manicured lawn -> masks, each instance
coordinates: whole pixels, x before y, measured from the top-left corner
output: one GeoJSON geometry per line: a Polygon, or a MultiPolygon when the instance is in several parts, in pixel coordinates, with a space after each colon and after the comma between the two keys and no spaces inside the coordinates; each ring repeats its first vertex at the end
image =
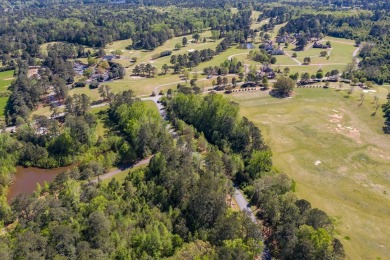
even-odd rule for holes
{"type": "MultiPolygon", "coordinates": [[[[100,95],[98,91],[98,89],[90,89],[87,83],[87,86],[80,88],[75,88],[70,90],[69,93],[70,95],[79,94],[84,94],[88,95],[91,99],[91,101],[93,101],[101,99],[100,95]]],[[[105,84],[106,83],[102,84],[105,85],[105,84]]]]}
{"type": "Polygon", "coordinates": [[[359,102],[361,90],[356,89],[351,97],[345,98],[347,92],[333,89],[296,89],[296,95],[290,99],[275,99],[263,92],[239,93],[228,95],[231,99],[240,104],[242,115],[247,117],[260,127],[267,143],[272,148],[275,167],[291,176],[296,183],[296,193],[298,197],[307,199],[314,206],[326,211],[333,219],[336,224],[335,234],[343,243],[348,259],[374,259],[378,256],[385,260],[390,254],[390,171],[390,139],[380,131],[384,121],[380,109],[376,116],[371,116],[373,109],[373,96],[378,95],[381,103],[385,103],[385,97],[390,87],[379,87],[376,93],[366,93],[363,105],[359,106],[359,102]]]}
{"type": "Polygon", "coordinates": [[[329,40],[333,46],[331,50],[326,49],[310,48],[306,50],[302,51],[295,51],[291,50],[287,51],[291,56],[295,52],[297,55],[297,59],[302,63],[305,57],[311,57],[311,64],[319,64],[338,63],[342,63],[346,64],[351,63],[353,53],[357,47],[351,44],[348,40],[344,39],[340,39],[329,37],[325,37],[323,43],[329,40]],[[320,57],[320,53],[323,51],[327,51],[329,55],[329,58],[325,57],[320,57]]]}
{"type": "Polygon", "coordinates": [[[286,55],[277,55],[279,56],[275,56],[277,60],[276,64],[274,65],[297,65],[299,64],[292,59],[286,55]]]}

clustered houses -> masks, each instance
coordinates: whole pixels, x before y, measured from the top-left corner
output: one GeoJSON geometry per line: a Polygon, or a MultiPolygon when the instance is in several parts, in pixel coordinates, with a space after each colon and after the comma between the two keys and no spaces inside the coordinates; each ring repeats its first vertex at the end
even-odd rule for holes
{"type": "Polygon", "coordinates": [[[295,37],[291,36],[287,34],[288,35],[278,36],[276,38],[276,43],[280,44],[283,43],[293,43],[295,39],[295,37]]]}
{"type": "Polygon", "coordinates": [[[259,72],[258,70],[259,75],[262,77],[267,77],[269,79],[274,79],[276,76],[276,74],[273,69],[267,66],[263,66],[259,72]]]}
{"type": "Polygon", "coordinates": [[[259,47],[265,49],[268,54],[275,55],[284,55],[284,51],[283,51],[281,46],[274,48],[273,43],[272,41],[266,41],[259,47]]]}
{"type": "Polygon", "coordinates": [[[86,64],[84,64],[80,61],[75,61],[73,65],[73,68],[76,74],[83,75],[84,71],[88,68],[88,65],[86,64]]]}
{"type": "Polygon", "coordinates": [[[109,76],[107,71],[102,72],[104,73],[99,73],[95,68],[95,71],[93,75],[91,76],[92,80],[97,80],[95,81],[102,82],[107,81],[109,80],[109,76]]]}

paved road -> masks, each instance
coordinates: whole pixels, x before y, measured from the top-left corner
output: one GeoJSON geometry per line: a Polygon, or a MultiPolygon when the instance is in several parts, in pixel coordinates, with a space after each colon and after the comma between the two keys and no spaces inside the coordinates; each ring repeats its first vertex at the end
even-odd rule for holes
{"type": "Polygon", "coordinates": [[[294,58],[286,51],[284,51],[285,55],[287,56],[293,60],[299,65],[297,66],[301,66],[302,64],[300,61],[295,58],[294,58]]]}
{"type": "Polygon", "coordinates": [[[124,171],[131,169],[131,168],[144,165],[149,164],[151,157],[140,161],[130,166],[112,171],[105,174],[101,175],[91,181],[95,183],[99,181],[113,177],[118,174],[124,171]]]}
{"type": "MultiPolygon", "coordinates": [[[[251,209],[248,205],[248,202],[237,187],[235,187],[235,192],[234,197],[240,209],[241,210],[246,211],[253,222],[257,224],[257,220],[251,209]]],[[[153,100],[158,108],[160,114],[163,119],[166,120],[166,116],[165,109],[162,104],[158,102],[161,96],[157,96],[153,97],[143,98],[141,100],[153,100]]],[[[175,133],[174,131],[173,134],[175,133]]]]}
{"type": "Polygon", "coordinates": [[[235,192],[234,197],[236,201],[238,206],[239,206],[240,210],[247,212],[248,215],[255,224],[257,224],[257,220],[253,212],[249,206],[248,202],[242,194],[238,187],[235,187],[235,192]]]}
{"type": "Polygon", "coordinates": [[[247,54],[249,54],[249,51],[245,52],[244,52],[231,55],[226,59],[231,60],[233,57],[242,55],[247,54]]]}

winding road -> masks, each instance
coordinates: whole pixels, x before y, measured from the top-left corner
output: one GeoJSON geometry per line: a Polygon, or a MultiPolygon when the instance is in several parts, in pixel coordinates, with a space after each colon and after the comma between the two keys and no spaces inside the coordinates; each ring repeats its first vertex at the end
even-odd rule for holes
{"type": "MultiPolygon", "coordinates": [[[[245,211],[248,215],[252,221],[253,223],[258,224],[255,216],[249,205],[248,201],[246,199],[238,188],[239,187],[235,186],[235,190],[234,197],[240,210],[245,211]]],[[[135,164],[125,168],[119,169],[109,172],[94,179],[92,182],[97,182],[100,180],[108,179],[113,177],[121,172],[131,169],[131,168],[143,165],[147,165],[150,161],[151,158],[147,158],[145,159],[140,161],[135,164]]],[[[166,114],[164,106],[159,102],[157,101],[162,97],[157,95],[157,96],[142,98],[140,99],[144,101],[149,100],[153,101],[156,105],[161,116],[163,120],[166,120],[166,114]]],[[[108,103],[103,103],[98,105],[98,106],[102,106],[102,104],[108,105],[108,103]]],[[[171,131],[172,134],[175,134],[175,131],[171,131]]]]}

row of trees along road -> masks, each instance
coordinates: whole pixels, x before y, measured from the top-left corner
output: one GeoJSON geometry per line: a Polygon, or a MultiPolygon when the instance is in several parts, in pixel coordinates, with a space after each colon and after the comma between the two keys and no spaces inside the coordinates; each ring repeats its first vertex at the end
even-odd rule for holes
{"type": "MultiPolygon", "coordinates": [[[[273,256],[282,259],[316,259],[323,258],[344,259],[344,251],[341,242],[333,236],[334,227],[326,213],[318,209],[312,209],[310,203],[305,200],[298,200],[293,192],[293,182],[284,174],[278,173],[273,169],[270,148],[264,144],[260,131],[253,123],[246,119],[238,117],[238,105],[220,95],[212,94],[205,96],[190,94],[178,94],[163,101],[167,104],[168,115],[173,124],[179,131],[184,133],[186,129],[183,125],[189,124],[211,143],[220,148],[223,152],[216,150],[207,157],[205,161],[206,165],[212,168],[214,172],[223,172],[239,184],[251,201],[259,210],[258,217],[263,220],[264,227],[265,241],[273,256]],[[222,162],[218,163],[218,158],[222,158],[222,162]]],[[[287,77],[279,80],[292,80],[287,77]]]]}

